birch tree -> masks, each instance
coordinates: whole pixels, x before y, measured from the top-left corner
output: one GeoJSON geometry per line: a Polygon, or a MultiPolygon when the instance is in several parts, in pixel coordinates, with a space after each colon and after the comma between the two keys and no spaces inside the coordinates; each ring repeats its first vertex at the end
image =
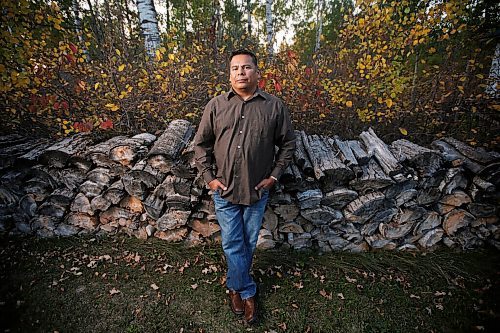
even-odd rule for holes
{"type": "Polygon", "coordinates": [[[145,48],[146,52],[151,58],[154,57],[156,49],[158,49],[160,44],[160,36],[157,18],[157,13],[154,4],[153,0],[137,0],[137,7],[139,15],[139,21],[141,32],[144,38],[145,48]]]}
{"type": "Polygon", "coordinates": [[[251,12],[252,14],[251,0],[247,0],[247,14],[248,32],[248,36],[251,36],[252,30],[252,21],[251,12]]]}
{"type": "Polygon", "coordinates": [[[321,38],[323,26],[323,18],[322,20],[324,5],[324,0],[317,0],[317,21],[316,40],[315,45],[314,52],[318,52],[320,48],[321,38]]]}
{"type": "Polygon", "coordinates": [[[266,25],[267,39],[267,43],[268,57],[270,58],[272,57],[274,52],[273,47],[273,39],[274,35],[273,24],[273,12],[272,10],[273,0],[266,0],[266,25]]]}
{"type": "Polygon", "coordinates": [[[489,74],[489,84],[486,89],[486,93],[493,98],[498,98],[500,95],[500,90],[498,84],[500,80],[500,43],[497,43],[496,46],[494,56],[493,56],[489,74]]]}

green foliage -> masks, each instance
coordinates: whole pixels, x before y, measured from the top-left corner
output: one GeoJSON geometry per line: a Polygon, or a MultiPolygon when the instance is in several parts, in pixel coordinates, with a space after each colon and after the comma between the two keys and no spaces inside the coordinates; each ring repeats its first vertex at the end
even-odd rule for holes
{"type": "MultiPolygon", "coordinates": [[[[218,24],[213,1],[168,0],[166,13],[161,19],[169,28],[162,36],[162,43],[153,60],[146,58],[139,31],[137,14],[127,1],[111,0],[81,11],[81,27],[77,27],[70,1],[51,2],[26,0],[14,2],[2,0],[2,42],[0,54],[0,93],[3,103],[0,115],[4,130],[28,130],[60,136],[82,131],[114,130],[121,132],[153,131],[164,128],[165,122],[181,117],[197,122],[207,101],[228,89],[226,63],[228,51],[247,46],[259,54],[262,77],[260,87],[283,98],[290,108],[296,127],[310,131],[354,136],[370,125],[393,138],[404,134],[419,142],[445,135],[454,135],[473,144],[496,145],[495,128],[484,130],[498,119],[499,102],[484,95],[495,41],[485,37],[498,22],[498,6],[488,1],[413,1],[364,0],[352,5],[350,1],[325,1],[321,50],[313,55],[316,25],[305,17],[315,17],[314,0],[276,1],[273,8],[276,30],[291,20],[299,23],[294,45],[269,58],[263,46],[255,41],[265,39],[265,29],[252,29],[252,36],[247,36],[244,8],[231,0],[223,1],[218,24]],[[291,11],[294,5],[305,11],[291,11]]],[[[256,27],[265,18],[264,8],[251,1],[256,27]]]]}

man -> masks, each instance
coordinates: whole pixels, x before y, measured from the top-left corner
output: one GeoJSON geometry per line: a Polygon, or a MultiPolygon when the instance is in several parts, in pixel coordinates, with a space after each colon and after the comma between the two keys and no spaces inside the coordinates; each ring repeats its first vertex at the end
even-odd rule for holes
{"type": "Polygon", "coordinates": [[[250,274],[252,260],[270,189],[278,179],[291,160],[295,149],[295,137],[288,111],[281,100],[258,89],[259,73],[257,58],[251,51],[239,50],[232,53],[230,59],[230,75],[231,91],[213,98],[206,106],[195,139],[195,155],[197,166],[213,193],[213,198],[218,222],[221,228],[222,244],[228,266],[226,282],[231,310],[238,315],[243,315],[246,322],[250,324],[254,323],[257,317],[256,302],[256,284],[250,274]],[[279,149],[275,154],[275,144],[279,149]]]}

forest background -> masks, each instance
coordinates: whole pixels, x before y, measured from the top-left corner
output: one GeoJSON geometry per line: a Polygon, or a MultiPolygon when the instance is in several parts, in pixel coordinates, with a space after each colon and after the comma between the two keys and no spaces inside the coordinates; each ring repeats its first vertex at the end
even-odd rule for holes
{"type": "Polygon", "coordinates": [[[160,1],[132,0],[29,0],[11,1],[1,0],[0,129],[2,133],[16,132],[27,135],[60,137],[83,131],[105,136],[121,133],[155,132],[164,129],[172,119],[183,118],[198,123],[207,100],[229,89],[227,65],[228,53],[245,46],[258,54],[262,77],[259,87],[283,99],[290,108],[295,127],[308,132],[352,138],[370,126],[387,142],[403,137],[424,145],[441,136],[452,136],[473,145],[498,150],[500,142],[499,92],[491,72],[493,62],[498,62],[500,5],[495,0],[401,0],[164,0],[160,1]]]}

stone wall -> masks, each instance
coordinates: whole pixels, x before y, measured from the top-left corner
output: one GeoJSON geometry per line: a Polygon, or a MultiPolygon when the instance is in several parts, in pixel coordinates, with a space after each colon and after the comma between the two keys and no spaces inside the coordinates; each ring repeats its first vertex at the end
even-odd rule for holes
{"type": "MultiPolygon", "coordinates": [[[[346,140],[297,132],[298,140],[294,163],[288,168],[272,192],[258,240],[258,248],[291,247],[295,249],[310,248],[325,251],[367,251],[372,249],[423,250],[444,246],[468,249],[490,244],[500,249],[498,216],[500,161],[500,154],[471,147],[451,138],[435,141],[430,148],[422,147],[405,140],[398,140],[386,145],[371,129],[360,134],[359,140],[346,140]]],[[[175,120],[159,137],[146,133],[130,137],[120,136],[97,143],[90,134],[79,134],[55,143],[45,140],[36,140],[16,135],[0,136],[0,231],[11,235],[28,234],[42,237],[65,236],[94,233],[125,233],[140,238],[156,237],[164,240],[194,244],[219,241],[220,235],[210,194],[194,166],[192,140],[195,128],[186,120],[175,120]]]]}

